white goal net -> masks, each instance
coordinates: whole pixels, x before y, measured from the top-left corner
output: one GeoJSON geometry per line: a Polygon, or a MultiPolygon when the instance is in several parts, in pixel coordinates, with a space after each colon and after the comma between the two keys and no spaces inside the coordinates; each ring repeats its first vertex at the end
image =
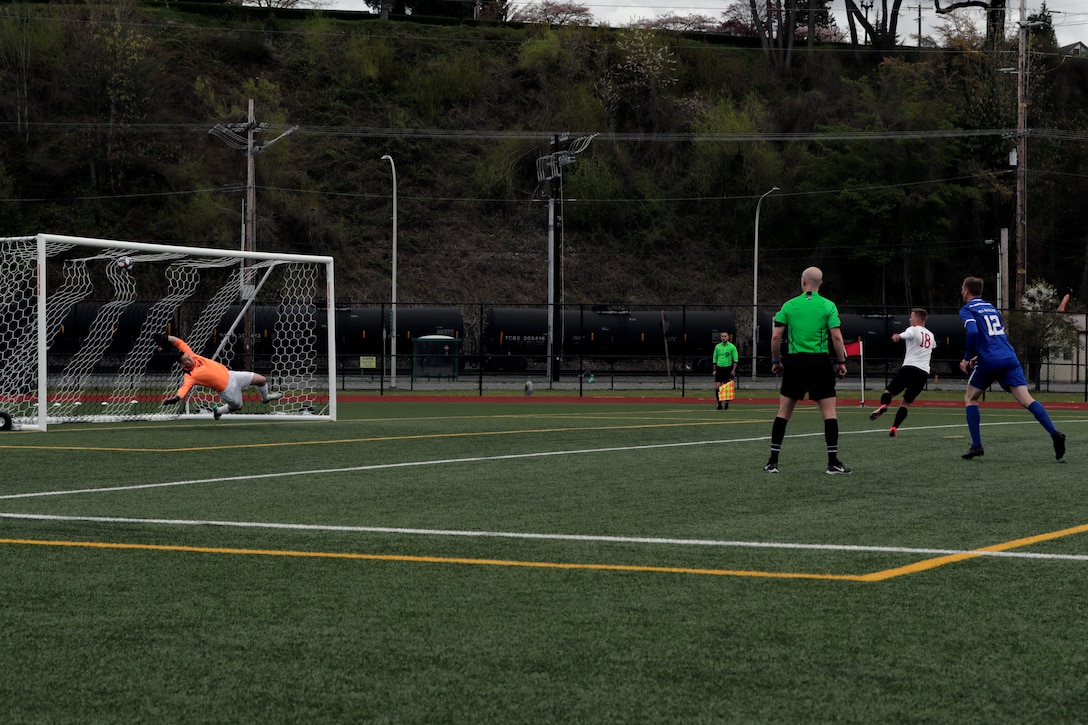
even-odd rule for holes
{"type": "Polygon", "coordinates": [[[0,423],[5,427],[46,430],[53,423],[167,419],[211,415],[219,399],[215,391],[197,387],[182,405],[163,406],[183,382],[176,350],[159,351],[155,336],[169,334],[184,340],[196,354],[222,362],[230,369],[254,371],[267,377],[269,390],[283,396],[265,404],[253,388],[245,390],[243,409],[232,416],[335,420],[335,309],[332,257],[248,252],[41,234],[30,237],[0,238],[0,423]]]}

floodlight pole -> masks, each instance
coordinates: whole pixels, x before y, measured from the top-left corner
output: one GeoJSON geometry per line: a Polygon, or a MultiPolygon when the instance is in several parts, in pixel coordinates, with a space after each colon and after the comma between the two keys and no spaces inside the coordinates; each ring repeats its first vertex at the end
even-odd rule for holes
{"type": "Polygon", "coordinates": [[[397,203],[397,179],[395,163],[391,155],[384,155],[380,158],[389,162],[392,173],[392,247],[391,288],[390,347],[392,363],[390,388],[396,388],[397,362],[397,222],[398,218],[397,203]]]}
{"type": "Polygon", "coordinates": [[[754,243],[753,252],[753,286],[752,309],[752,364],[751,377],[754,382],[756,378],[756,373],[758,354],[758,260],[759,238],[759,222],[761,205],[765,197],[776,191],[780,191],[779,187],[775,186],[764,194],[758,199],[755,215],[754,243]]]}

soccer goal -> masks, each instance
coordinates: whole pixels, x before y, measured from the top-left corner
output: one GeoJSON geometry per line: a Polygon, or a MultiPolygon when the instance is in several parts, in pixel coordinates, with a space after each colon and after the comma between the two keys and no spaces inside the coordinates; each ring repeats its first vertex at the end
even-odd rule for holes
{"type": "Polygon", "coordinates": [[[211,420],[217,394],[198,387],[182,406],[162,406],[183,382],[175,350],[159,351],[154,337],[167,333],[185,340],[196,354],[220,361],[232,369],[254,371],[267,377],[270,390],[283,396],[265,405],[254,389],[246,389],[243,409],[230,417],[323,420],[336,419],[334,266],[332,257],[252,252],[42,234],[0,240],[0,427],[45,430],[50,424],[206,417],[211,420]]]}

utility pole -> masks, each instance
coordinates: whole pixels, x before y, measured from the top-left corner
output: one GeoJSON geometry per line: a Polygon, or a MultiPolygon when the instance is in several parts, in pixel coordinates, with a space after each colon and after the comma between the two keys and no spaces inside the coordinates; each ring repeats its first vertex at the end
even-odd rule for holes
{"type": "Polygon", "coordinates": [[[922,34],[923,30],[922,23],[922,5],[916,6],[907,6],[906,10],[917,9],[917,47],[922,47],[922,34]]]}
{"type": "Polygon", "coordinates": [[[1016,166],[1016,213],[1015,228],[1016,270],[1014,292],[1011,308],[1020,310],[1026,285],[1027,269],[1026,243],[1027,225],[1027,121],[1029,64],[1027,54],[1027,45],[1028,33],[1031,28],[1046,26],[1044,22],[1026,22],[1026,0],[1020,0],[1020,14],[1018,26],[1017,93],[1017,143],[1014,157],[1010,157],[1010,163],[1016,166]]]}
{"type": "MultiPolygon", "coordinates": [[[[537,159],[537,174],[539,183],[547,183],[547,192],[549,203],[549,290],[548,298],[549,312],[547,356],[548,376],[552,382],[559,380],[559,358],[561,354],[563,285],[562,280],[562,206],[563,202],[562,181],[562,167],[575,161],[575,155],[586,149],[597,133],[574,140],[565,151],[556,150],[546,156],[537,159]],[[555,195],[552,183],[557,179],[559,183],[560,213],[556,218],[555,207],[555,195]]],[[[556,148],[567,139],[567,134],[557,135],[552,138],[552,147],[556,148]]]]}
{"type": "MultiPolygon", "coordinates": [[[[214,135],[232,148],[245,151],[247,160],[247,176],[241,250],[247,252],[256,251],[255,156],[272,144],[297,130],[298,126],[293,126],[271,141],[260,143],[255,141],[254,134],[263,132],[267,128],[267,124],[258,124],[255,119],[253,98],[248,100],[248,121],[227,125],[218,124],[209,130],[209,134],[214,135]]],[[[245,316],[244,349],[245,364],[248,369],[253,369],[252,350],[253,319],[251,307],[245,316]]],[[[250,301],[255,293],[248,259],[242,258],[242,274],[241,295],[243,300],[250,301]]]]}

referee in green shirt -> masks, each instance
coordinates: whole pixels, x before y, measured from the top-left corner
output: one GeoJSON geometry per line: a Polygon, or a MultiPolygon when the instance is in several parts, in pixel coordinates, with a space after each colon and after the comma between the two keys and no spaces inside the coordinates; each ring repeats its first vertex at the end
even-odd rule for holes
{"type": "Polygon", "coordinates": [[[771,344],[772,372],[782,376],[779,410],[772,427],[770,457],[763,470],[769,473],[779,473],[778,459],[788,422],[798,401],[807,395],[818,405],[824,421],[824,432],[828,461],[826,474],[848,474],[852,472],[838,458],[838,429],[835,386],[837,377],[846,376],[846,355],[836,304],[818,294],[824,278],[821,270],[814,266],[803,271],[801,278],[802,294],[787,301],[775,316],[771,344]],[[830,355],[833,346],[834,360],[830,355]]]}
{"type": "MultiPolygon", "coordinates": [[[[723,409],[723,403],[718,396],[719,386],[735,379],[735,374],[739,359],[739,354],[736,346],[732,343],[728,332],[722,331],[720,335],[721,342],[716,345],[713,351],[712,361],[715,384],[715,397],[718,409],[723,409]]],[[[729,406],[729,400],[723,402],[726,410],[729,406]]]]}

